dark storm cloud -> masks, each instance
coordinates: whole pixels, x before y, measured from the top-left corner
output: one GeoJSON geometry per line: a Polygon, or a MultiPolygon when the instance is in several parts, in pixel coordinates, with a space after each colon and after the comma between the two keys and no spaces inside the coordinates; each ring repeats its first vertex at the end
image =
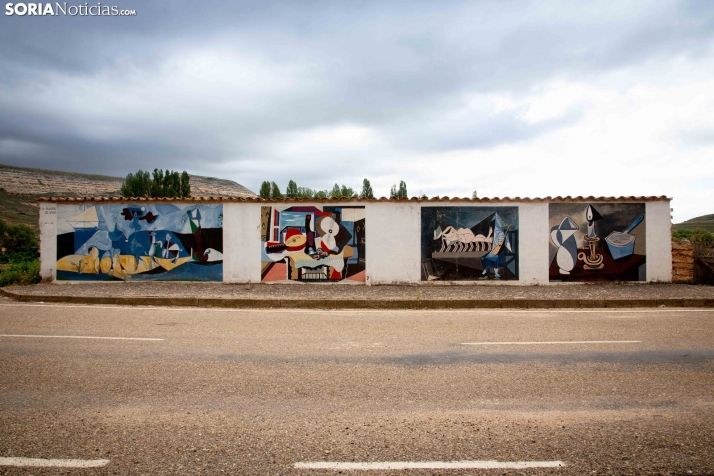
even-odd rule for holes
{"type": "Polygon", "coordinates": [[[462,110],[459,105],[464,94],[507,93],[517,97],[550,80],[591,78],[615,69],[673,57],[694,57],[710,54],[714,32],[714,3],[702,1],[594,2],[520,2],[498,1],[466,2],[173,2],[103,1],[137,11],[137,17],[88,18],[0,17],[0,163],[122,175],[139,167],[169,166],[207,173],[223,163],[270,161],[273,142],[280,134],[342,124],[360,124],[378,132],[393,150],[410,152],[484,148],[529,140],[579,121],[578,109],[539,123],[524,122],[521,110],[495,113],[484,110],[462,110]],[[195,66],[180,64],[187,57],[195,66]]]}

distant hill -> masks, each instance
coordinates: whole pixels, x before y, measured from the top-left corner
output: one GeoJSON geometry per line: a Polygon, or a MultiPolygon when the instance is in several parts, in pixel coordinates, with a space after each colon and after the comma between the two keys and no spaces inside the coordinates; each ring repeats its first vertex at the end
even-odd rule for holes
{"type": "MultiPolygon", "coordinates": [[[[23,223],[36,227],[38,223],[38,209],[35,201],[42,196],[67,196],[71,197],[94,196],[120,196],[119,190],[124,179],[120,177],[87,174],[18,167],[0,164],[0,218],[11,223],[23,223]]],[[[253,197],[257,195],[238,183],[223,179],[190,175],[192,196],[247,197],[253,197]]]]}
{"type": "MultiPolygon", "coordinates": [[[[119,190],[124,179],[120,177],[84,174],[67,172],[9,166],[0,164],[0,187],[11,193],[36,194],[50,194],[60,196],[112,196],[119,195],[119,190]]],[[[233,181],[215,178],[190,175],[192,195],[197,196],[252,197],[254,193],[245,187],[233,181]]]]}
{"type": "Polygon", "coordinates": [[[714,214],[710,214],[694,218],[683,222],[678,224],[673,224],[673,229],[689,229],[693,230],[696,229],[701,228],[714,233],[714,214]]]}

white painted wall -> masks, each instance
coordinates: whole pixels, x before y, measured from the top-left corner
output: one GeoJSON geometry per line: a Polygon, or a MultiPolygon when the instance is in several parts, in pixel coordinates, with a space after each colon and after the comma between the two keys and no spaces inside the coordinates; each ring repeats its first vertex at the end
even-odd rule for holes
{"type": "Polygon", "coordinates": [[[223,247],[224,251],[223,276],[224,282],[235,283],[259,283],[261,279],[261,252],[262,246],[260,233],[261,217],[261,206],[268,204],[252,203],[224,203],[223,208],[223,247]]]}
{"type": "Polygon", "coordinates": [[[540,285],[549,284],[549,214],[548,203],[519,203],[519,244],[520,248],[519,257],[519,281],[505,281],[505,283],[532,285],[540,285]]]}
{"type": "Polygon", "coordinates": [[[57,247],[57,235],[56,231],[57,227],[57,204],[41,202],[39,208],[40,218],[39,216],[40,234],[40,275],[43,280],[56,280],[57,247]]]}
{"type": "Polygon", "coordinates": [[[366,204],[366,261],[368,284],[390,284],[417,283],[421,282],[421,205],[414,202],[373,202],[366,204]]]}
{"type": "MultiPolygon", "coordinates": [[[[394,202],[334,202],[338,206],[365,206],[367,284],[425,284],[421,279],[421,207],[463,206],[473,207],[498,206],[518,206],[519,212],[519,281],[488,280],[487,284],[518,285],[549,285],[549,229],[548,202],[494,202],[479,204],[467,201],[429,202],[394,202]]],[[[269,202],[225,202],[223,208],[224,283],[259,283],[261,279],[261,206],[274,206],[269,202]]],[[[670,201],[646,201],[646,225],[647,281],[671,281],[670,201]]],[[[56,256],[57,204],[40,202],[41,254],[41,276],[45,279],[56,279],[56,256]]],[[[475,284],[487,281],[465,281],[442,283],[437,282],[433,284],[475,284]]],[[[301,206],[324,206],[324,203],[300,203],[301,206]]],[[[276,206],[286,207],[292,204],[280,202],[276,206]]]]}
{"type": "Polygon", "coordinates": [[[671,228],[671,210],[669,201],[656,201],[654,202],[646,202],[646,206],[645,210],[647,223],[646,234],[646,278],[648,282],[671,282],[672,278],[671,228]]]}

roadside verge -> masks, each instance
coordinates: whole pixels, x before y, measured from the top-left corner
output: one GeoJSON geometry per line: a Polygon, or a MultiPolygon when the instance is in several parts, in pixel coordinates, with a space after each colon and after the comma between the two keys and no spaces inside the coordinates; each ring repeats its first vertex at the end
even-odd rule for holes
{"type": "Polygon", "coordinates": [[[19,293],[5,288],[0,288],[0,294],[18,302],[33,302],[104,305],[151,306],[223,308],[288,308],[311,309],[496,309],[605,308],[654,308],[661,307],[714,308],[714,298],[706,298],[616,299],[548,299],[526,298],[494,299],[463,299],[453,298],[431,299],[427,298],[401,299],[387,299],[373,298],[357,299],[297,298],[291,297],[287,299],[271,298],[202,297],[160,296],[102,296],[19,293]]]}

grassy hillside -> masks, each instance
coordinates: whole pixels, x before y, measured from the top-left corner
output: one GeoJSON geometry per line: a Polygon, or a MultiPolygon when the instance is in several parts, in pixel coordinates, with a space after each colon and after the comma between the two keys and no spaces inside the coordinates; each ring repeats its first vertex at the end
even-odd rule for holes
{"type": "Polygon", "coordinates": [[[713,233],[714,233],[714,214],[710,214],[694,218],[678,224],[673,224],[673,229],[690,229],[692,230],[701,228],[713,233]]]}
{"type": "Polygon", "coordinates": [[[38,226],[39,210],[35,201],[42,195],[20,194],[11,194],[0,187],[0,219],[8,223],[15,224],[25,224],[37,228],[38,226]]]}

